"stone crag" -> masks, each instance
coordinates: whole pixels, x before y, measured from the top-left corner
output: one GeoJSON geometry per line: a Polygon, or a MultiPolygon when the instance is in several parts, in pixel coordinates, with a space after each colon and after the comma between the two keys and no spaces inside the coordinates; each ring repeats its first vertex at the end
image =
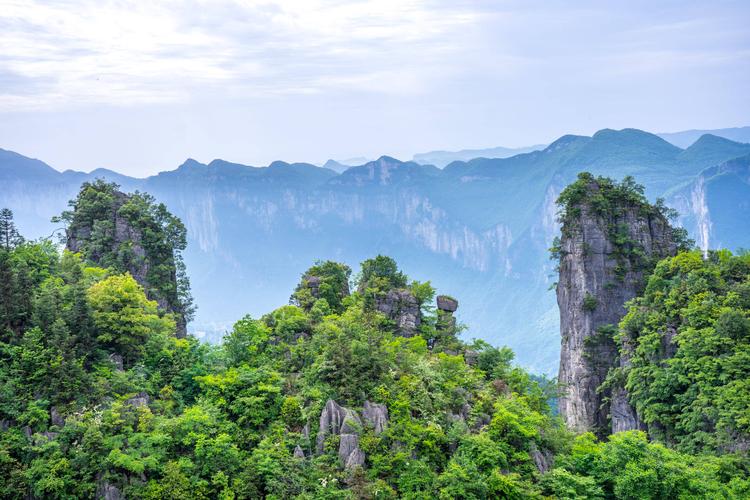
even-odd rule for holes
{"type": "Polygon", "coordinates": [[[388,291],[385,295],[376,299],[375,305],[375,309],[383,314],[395,323],[396,333],[401,336],[408,337],[414,336],[417,332],[421,323],[421,315],[420,306],[415,296],[411,291],[404,289],[393,289],[388,291]]]}
{"type": "Polygon", "coordinates": [[[595,179],[590,178],[585,185],[585,194],[571,206],[563,207],[568,216],[560,217],[563,224],[558,250],[560,258],[557,297],[560,313],[561,349],[559,373],[561,392],[559,403],[560,412],[569,427],[576,431],[594,431],[600,434],[644,427],[628,402],[626,391],[621,387],[601,388],[611,368],[627,363],[627,355],[620,356],[613,338],[617,325],[625,313],[624,304],[641,292],[654,261],[676,253],[675,233],[663,213],[642,200],[624,197],[612,197],[604,210],[599,206],[593,207],[590,200],[607,195],[595,179]]]}
{"type": "Polygon", "coordinates": [[[366,455],[359,445],[360,435],[366,426],[372,428],[377,436],[388,427],[388,411],[385,405],[365,401],[361,418],[357,411],[341,406],[333,400],[328,400],[320,416],[316,447],[317,453],[320,454],[324,451],[326,440],[329,436],[338,436],[339,440],[338,454],[341,465],[348,470],[363,466],[366,459],[366,455]]]}
{"type": "Polygon", "coordinates": [[[95,185],[89,189],[99,190],[96,209],[81,209],[81,194],[74,207],[71,223],[66,230],[66,249],[74,253],[81,253],[84,258],[102,267],[112,267],[121,272],[128,272],[144,289],[149,299],[156,301],[160,308],[175,315],[178,337],[184,337],[186,333],[187,319],[178,295],[178,282],[175,249],[170,247],[166,236],[162,235],[158,255],[150,256],[149,243],[153,244],[158,232],[153,229],[158,225],[150,219],[147,232],[134,223],[134,216],[128,205],[135,195],[128,195],[116,189],[114,185],[95,185]],[[171,285],[159,287],[151,281],[153,261],[168,269],[168,276],[161,276],[161,281],[168,281],[171,285]]]}

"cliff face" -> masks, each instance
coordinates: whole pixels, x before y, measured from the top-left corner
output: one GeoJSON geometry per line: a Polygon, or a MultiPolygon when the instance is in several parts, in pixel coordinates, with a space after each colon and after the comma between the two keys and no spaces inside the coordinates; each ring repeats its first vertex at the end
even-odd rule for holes
{"type": "Polygon", "coordinates": [[[628,402],[625,390],[619,387],[599,390],[611,368],[627,361],[627,355],[619,358],[613,338],[618,323],[625,313],[624,303],[637,295],[643,288],[646,275],[655,260],[674,254],[677,248],[673,230],[664,216],[652,207],[616,198],[610,199],[606,209],[592,207],[591,200],[608,196],[592,178],[585,185],[585,194],[571,206],[567,207],[567,217],[563,218],[562,236],[559,246],[560,259],[557,298],[560,311],[560,329],[562,338],[559,377],[562,388],[559,403],[560,412],[569,427],[577,431],[594,431],[600,434],[643,427],[628,402]],[[610,397],[612,403],[604,404],[610,397]]]}

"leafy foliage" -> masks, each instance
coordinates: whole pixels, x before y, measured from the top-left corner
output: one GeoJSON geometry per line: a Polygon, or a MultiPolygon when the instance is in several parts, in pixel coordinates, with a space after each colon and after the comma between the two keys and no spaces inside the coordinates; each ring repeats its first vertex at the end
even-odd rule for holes
{"type": "Polygon", "coordinates": [[[645,293],[631,302],[628,312],[620,324],[620,343],[632,346],[631,365],[626,374],[630,398],[657,438],[687,451],[731,449],[733,444],[750,439],[750,328],[750,254],[734,255],[727,251],[711,252],[706,259],[697,251],[681,253],[658,264],[649,280],[645,293]]]}
{"type": "Polygon", "coordinates": [[[186,229],[180,220],[168,212],[164,204],[157,204],[151,195],[138,192],[128,195],[118,191],[119,185],[98,179],[83,184],[76,199],[69,202],[71,209],[54,220],[66,223],[68,236],[74,239],[77,249],[85,259],[95,265],[113,270],[119,273],[129,272],[135,275],[145,268],[145,275],[138,278],[151,299],[161,301],[177,314],[178,322],[189,321],[195,311],[189,288],[189,283],[181,253],[186,247],[186,229]]]}
{"type": "MultiPolygon", "coordinates": [[[[257,320],[247,316],[235,324],[220,346],[208,346],[191,337],[174,338],[175,320],[152,301],[129,274],[90,266],[80,257],[41,241],[0,250],[0,273],[11,278],[2,288],[3,337],[0,342],[0,491],[2,498],[89,498],[117,490],[128,498],[537,498],[548,496],[563,498],[740,498],[750,493],[747,458],[739,455],[693,457],[647,441],[642,433],[624,433],[602,443],[589,434],[573,439],[550,408],[553,385],[513,365],[513,352],[478,340],[469,345],[457,338],[428,347],[427,339],[435,333],[436,312],[425,304],[435,295],[430,284],[411,283],[410,289],[421,302],[426,330],[410,338],[394,335],[385,317],[367,306],[368,289],[407,286],[408,280],[391,259],[380,257],[363,263],[364,291],[343,293],[349,267],[332,262],[318,263],[305,274],[330,285],[328,297],[311,302],[295,291],[298,304],[283,306],[257,320]],[[363,468],[343,469],[337,453],[339,436],[327,436],[321,453],[316,452],[318,418],[328,398],[359,412],[365,401],[386,405],[389,417],[382,433],[354,422],[366,460],[363,468]]],[[[732,280],[731,304],[746,303],[744,260],[720,258],[723,280],[732,280]]],[[[738,343],[747,337],[746,315],[720,309],[714,325],[723,337],[738,343]]]]}

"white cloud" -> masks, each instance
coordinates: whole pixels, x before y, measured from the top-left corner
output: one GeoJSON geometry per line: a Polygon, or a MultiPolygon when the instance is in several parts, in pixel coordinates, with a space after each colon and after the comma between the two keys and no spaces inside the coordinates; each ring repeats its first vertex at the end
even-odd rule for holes
{"type": "Polygon", "coordinates": [[[187,100],[199,90],[232,94],[307,93],[341,87],[380,92],[412,92],[446,54],[459,49],[458,34],[477,19],[471,11],[436,6],[425,0],[367,0],[355,2],[304,0],[272,2],[241,0],[230,2],[160,2],[87,0],[51,3],[32,1],[4,0],[0,13],[0,82],[8,82],[0,88],[0,110],[57,107],[91,103],[128,104],[187,100]],[[383,77],[390,73],[402,76],[383,85],[383,77]]]}

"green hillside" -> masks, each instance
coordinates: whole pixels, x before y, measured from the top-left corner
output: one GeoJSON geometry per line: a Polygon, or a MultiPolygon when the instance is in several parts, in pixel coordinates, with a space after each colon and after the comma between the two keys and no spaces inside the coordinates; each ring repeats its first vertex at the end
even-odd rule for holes
{"type": "MultiPolygon", "coordinates": [[[[59,251],[50,242],[24,243],[17,236],[10,213],[4,213],[0,251],[0,359],[0,497],[5,498],[411,498],[478,499],[511,498],[746,498],[750,490],[746,453],[691,455],[649,441],[643,432],[620,433],[600,442],[591,434],[571,435],[550,408],[555,386],[513,365],[513,351],[483,342],[463,342],[451,315],[458,303],[451,297],[437,297],[429,282],[411,281],[387,256],[364,261],[350,286],[348,265],[321,261],[303,273],[291,302],[259,317],[239,320],[220,345],[210,346],[191,337],[176,339],[174,316],[159,308],[130,275],[92,266],[78,255],[59,251]],[[396,322],[378,307],[393,294],[414,297],[420,322],[413,334],[402,335],[396,322]]],[[[742,257],[730,276],[748,285],[742,257]]],[[[741,406],[741,396],[726,391],[722,397],[741,406]]]]}

